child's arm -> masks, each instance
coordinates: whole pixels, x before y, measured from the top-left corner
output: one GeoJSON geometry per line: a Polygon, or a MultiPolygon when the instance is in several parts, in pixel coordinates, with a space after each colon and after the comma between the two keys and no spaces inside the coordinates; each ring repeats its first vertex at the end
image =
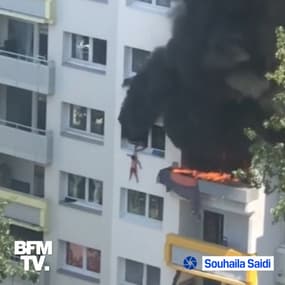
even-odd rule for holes
{"type": "Polygon", "coordinates": [[[138,164],[140,169],[142,169],[142,166],[140,161],[138,160],[137,159],[137,164],[138,164]]]}

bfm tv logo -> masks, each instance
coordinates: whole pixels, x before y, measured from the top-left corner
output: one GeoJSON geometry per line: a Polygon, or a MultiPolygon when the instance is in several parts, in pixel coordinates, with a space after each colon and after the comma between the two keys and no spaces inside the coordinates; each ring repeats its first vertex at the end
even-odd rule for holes
{"type": "Polygon", "coordinates": [[[14,244],[14,255],[19,256],[20,256],[20,260],[23,260],[24,264],[24,270],[29,272],[30,268],[30,263],[32,263],[35,271],[49,271],[50,267],[46,265],[45,267],[44,264],[46,256],[47,255],[51,255],[52,253],[52,241],[15,241],[14,244]]]}

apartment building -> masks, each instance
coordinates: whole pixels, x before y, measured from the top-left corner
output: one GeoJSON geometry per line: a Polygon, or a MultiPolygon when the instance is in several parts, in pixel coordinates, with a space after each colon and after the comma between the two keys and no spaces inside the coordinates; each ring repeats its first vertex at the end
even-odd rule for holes
{"type": "MultiPolygon", "coordinates": [[[[0,198],[10,201],[5,214],[11,219],[11,232],[19,239],[53,241],[53,255],[47,259],[51,272],[41,272],[40,285],[70,285],[87,284],[120,285],[221,284],[250,285],[285,284],[285,258],[282,246],[285,242],[284,224],[271,225],[269,212],[276,196],[267,196],[258,190],[237,187],[202,181],[196,182],[195,188],[186,187],[187,196],[175,183],[170,185],[161,178],[170,171],[168,167],[181,161],[181,155],[165,134],[162,121],[157,121],[145,139],[146,149],[138,155],[143,168],[139,170],[138,183],[134,177],[129,179],[130,157],[135,146],[122,139],[121,128],[117,118],[127,90],[122,86],[123,81],[137,73],[151,51],[167,42],[171,35],[171,11],[174,3],[169,0],[76,0],[71,3],[66,0],[0,0],[0,198]],[[236,272],[229,274],[211,274],[197,270],[190,272],[182,267],[185,256],[220,255],[234,255],[256,254],[261,255],[276,255],[278,259],[276,273],[236,272]],[[198,203],[200,215],[196,212],[198,203]]],[[[4,284],[32,284],[26,281],[7,279],[4,284]]]]}

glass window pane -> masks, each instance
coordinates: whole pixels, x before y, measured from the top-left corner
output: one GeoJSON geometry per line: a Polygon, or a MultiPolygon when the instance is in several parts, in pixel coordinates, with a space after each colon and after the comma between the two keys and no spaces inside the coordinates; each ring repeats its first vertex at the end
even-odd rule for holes
{"type": "Polygon", "coordinates": [[[156,5],[166,7],[170,7],[171,3],[171,0],[156,0],[156,5]]]}
{"type": "Polygon", "coordinates": [[[103,183],[104,182],[93,179],[89,179],[89,189],[88,200],[89,202],[93,202],[97,204],[102,205],[103,187],[103,183]]]}
{"type": "Polygon", "coordinates": [[[152,128],[151,139],[151,147],[155,149],[164,150],[165,150],[165,131],[163,127],[154,125],[152,128]]]}
{"type": "Polygon", "coordinates": [[[151,195],[149,197],[149,216],[150,218],[162,221],[163,215],[163,198],[157,196],[151,195]]]}
{"type": "Polygon", "coordinates": [[[132,72],[136,73],[140,71],[144,65],[148,58],[150,54],[150,52],[144,50],[133,48],[132,51],[132,72]]]}
{"type": "Polygon", "coordinates": [[[71,174],[68,174],[68,196],[75,198],[81,199],[85,200],[85,179],[84,177],[71,174]]]}
{"type": "Polygon", "coordinates": [[[88,61],[89,57],[89,50],[90,48],[89,37],[73,34],[72,35],[72,58],[80,59],[81,60],[88,61]]]}
{"type": "Polygon", "coordinates": [[[85,131],[87,126],[87,108],[78,106],[76,105],[70,105],[70,127],[85,131]]]}
{"type": "Polygon", "coordinates": [[[79,245],[71,243],[66,243],[66,264],[76,267],[81,268],[83,267],[83,247],[79,245]]]}
{"type": "Polygon", "coordinates": [[[146,194],[144,193],[132,190],[128,190],[128,200],[127,202],[128,212],[134,214],[145,216],[146,204],[146,194]]]}
{"type": "Polygon", "coordinates": [[[147,280],[146,284],[149,285],[160,285],[160,270],[159,268],[147,265],[147,280]]]}
{"type": "Polygon", "coordinates": [[[93,249],[89,248],[87,248],[87,270],[90,271],[98,273],[100,273],[101,256],[101,252],[98,250],[93,249]]]}
{"type": "Polygon", "coordinates": [[[138,262],[133,261],[126,259],[125,263],[126,267],[125,274],[125,281],[128,282],[133,283],[131,284],[142,285],[143,283],[143,264],[138,262]]]}
{"type": "Polygon", "coordinates": [[[106,65],[107,47],[107,41],[105,40],[97,39],[93,39],[93,62],[96,63],[104,65],[106,65]]]}
{"type": "Polygon", "coordinates": [[[95,110],[91,110],[91,132],[94,133],[101,135],[104,135],[104,113],[103,111],[95,110]]]}

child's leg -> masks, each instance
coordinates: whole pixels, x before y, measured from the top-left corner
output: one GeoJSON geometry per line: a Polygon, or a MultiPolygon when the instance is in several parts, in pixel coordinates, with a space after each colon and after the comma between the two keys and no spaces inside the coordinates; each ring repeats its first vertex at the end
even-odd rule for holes
{"type": "Polygon", "coordinates": [[[135,175],[135,169],[134,168],[130,168],[129,179],[130,181],[133,175],[134,173],[135,175]]]}
{"type": "Polygon", "coordinates": [[[137,184],[139,181],[137,169],[134,169],[134,173],[136,180],[137,184]]]}

